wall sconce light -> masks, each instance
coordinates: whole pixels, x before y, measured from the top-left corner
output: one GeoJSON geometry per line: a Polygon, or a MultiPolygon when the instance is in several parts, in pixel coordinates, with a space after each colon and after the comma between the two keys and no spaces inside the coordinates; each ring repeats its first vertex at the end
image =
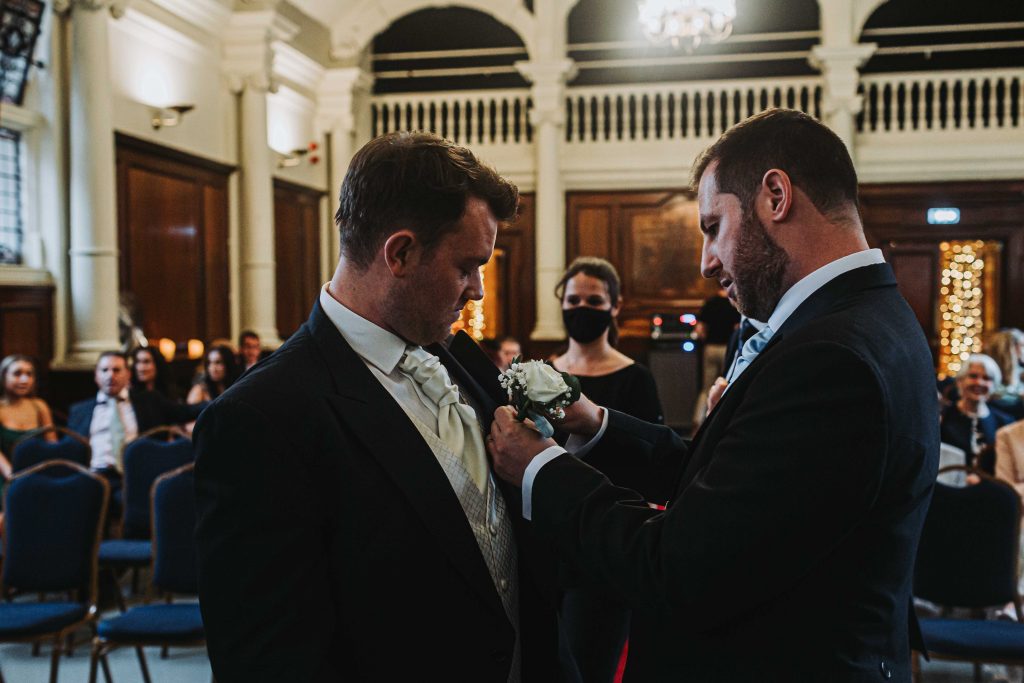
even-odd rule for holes
{"type": "Polygon", "coordinates": [[[277,168],[291,168],[300,165],[303,159],[309,155],[307,160],[311,164],[317,164],[319,161],[319,156],[315,153],[319,145],[315,142],[310,142],[308,146],[304,148],[298,148],[285,154],[280,154],[277,163],[277,168]]]}
{"type": "Polygon", "coordinates": [[[179,125],[185,113],[194,109],[194,105],[188,104],[183,104],[154,110],[151,122],[153,129],[158,130],[163,127],[173,127],[179,125]]]}
{"type": "Polygon", "coordinates": [[[280,155],[277,164],[277,168],[291,168],[299,165],[306,154],[308,154],[309,150],[305,148],[299,148],[287,153],[280,155]]]}
{"type": "Polygon", "coordinates": [[[203,357],[205,348],[203,342],[197,339],[189,339],[187,343],[187,353],[190,360],[196,360],[203,357]]]}

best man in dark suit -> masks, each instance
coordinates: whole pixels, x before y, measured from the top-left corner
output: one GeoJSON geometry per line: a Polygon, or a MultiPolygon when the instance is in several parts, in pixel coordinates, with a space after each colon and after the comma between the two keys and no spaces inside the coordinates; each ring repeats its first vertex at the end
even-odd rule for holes
{"type": "Polygon", "coordinates": [[[156,392],[130,388],[130,372],[126,355],[118,351],[108,351],[100,354],[95,367],[94,376],[98,391],[95,397],[73,404],[69,411],[68,428],[89,440],[92,451],[91,469],[105,476],[111,484],[114,493],[120,490],[121,478],[120,448],[140,434],[157,426],[186,423],[195,420],[207,403],[188,405],[175,403],[156,392]]]}
{"type": "Polygon", "coordinates": [[[581,401],[571,409],[567,429],[599,439],[585,460],[612,473],[616,462],[648,461],[649,476],[629,482],[641,492],[616,487],[589,465],[566,454],[499,408],[489,444],[498,474],[522,485],[527,515],[575,571],[634,607],[626,681],[910,681],[910,640],[920,635],[909,608],[916,547],[936,475],[939,442],[933,368],[925,338],[879,251],[868,249],[859,217],[856,174],[844,145],[830,130],[800,112],[772,110],[734,126],[697,161],[695,173],[703,241],[702,273],[724,285],[742,313],[769,324],[745,344],[731,383],[691,444],[678,440],[672,432],[581,401]],[[646,504],[667,501],[662,513],[646,504]]]}
{"type": "Polygon", "coordinates": [[[220,683],[271,681],[436,681],[497,682],[558,680],[553,580],[545,590],[545,568],[525,531],[518,489],[498,486],[487,465],[483,438],[500,396],[496,369],[474,344],[441,346],[466,302],[483,298],[480,268],[491,256],[499,222],[515,217],[518,190],[482,164],[469,151],[429,134],[393,134],[372,140],[353,157],[344,181],[338,215],[342,252],[334,277],[322,290],[308,321],[274,354],[254,368],[213,403],[196,426],[200,598],[213,672],[220,683]],[[461,444],[449,439],[456,415],[461,444]],[[480,367],[479,383],[465,369],[480,367]]]}

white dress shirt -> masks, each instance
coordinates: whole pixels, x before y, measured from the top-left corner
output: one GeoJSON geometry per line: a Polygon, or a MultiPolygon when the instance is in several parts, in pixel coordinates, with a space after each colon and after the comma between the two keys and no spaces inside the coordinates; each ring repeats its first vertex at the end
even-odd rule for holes
{"type": "MultiPolygon", "coordinates": [[[[804,277],[783,294],[767,323],[772,330],[778,331],[795,310],[816,291],[833,279],[845,273],[858,268],[885,263],[880,249],[868,249],[842,257],[823,266],[804,277]]],[[[550,447],[536,456],[526,468],[522,482],[523,514],[525,519],[531,519],[532,509],[532,487],[537,474],[543,466],[566,451],[560,447],[550,447]]],[[[599,432],[587,445],[587,451],[601,438],[607,426],[607,411],[604,411],[603,423],[599,432]]]]}
{"type": "Polygon", "coordinates": [[[90,468],[96,470],[119,467],[117,455],[114,451],[110,429],[115,407],[119,412],[124,429],[124,445],[136,438],[138,434],[137,418],[129,398],[129,390],[126,386],[118,395],[116,400],[101,391],[97,395],[97,403],[94,409],[89,434],[89,439],[92,452],[90,468]]]}
{"type": "Polygon", "coordinates": [[[358,315],[332,297],[326,283],[321,290],[319,301],[328,318],[373,374],[404,411],[432,430],[437,436],[438,410],[436,403],[426,396],[417,382],[409,375],[398,368],[408,345],[403,339],[358,315]]]}

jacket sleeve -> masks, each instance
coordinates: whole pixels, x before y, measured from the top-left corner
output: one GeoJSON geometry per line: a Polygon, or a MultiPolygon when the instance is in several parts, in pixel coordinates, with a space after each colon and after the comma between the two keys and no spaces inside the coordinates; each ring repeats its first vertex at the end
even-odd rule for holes
{"type": "MultiPolygon", "coordinates": [[[[867,364],[851,350],[836,344],[816,342],[782,354],[760,370],[732,415],[727,434],[717,442],[708,462],[663,514],[637,504],[635,493],[615,486],[581,462],[562,456],[542,468],[533,485],[533,522],[543,534],[550,535],[563,558],[576,568],[584,568],[631,606],[667,609],[682,627],[696,631],[714,628],[746,609],[789,589],[859,524],[879,493],[886,456],[885,398],[880,384],[867,364]]],[[[633,452],[623,451],[619,458],[632,458],[633,452]]]]}
{"type": "Polygon", "coordinates": [[[313,496],[313,475],[303,468],[302,448],[286,441],[278,420],[236,399],[221,400],[201,417],[195,431],[199,592],[210,658],[216,679],[222,683],[289,680],[304,681],[343,679],[330,653],[331,639],[335,637],[335,614],[329,578],[326,513],[313,496]]]}

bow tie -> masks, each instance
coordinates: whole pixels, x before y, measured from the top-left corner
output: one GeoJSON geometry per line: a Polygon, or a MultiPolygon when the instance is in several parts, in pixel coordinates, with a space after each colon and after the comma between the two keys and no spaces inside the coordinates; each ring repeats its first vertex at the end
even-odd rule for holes
{"type": "Polygon", "coordinates": [[[125,402],[129,400],[121,396],[115,396],[113,397],[105,395],[102,399],[98,399],[97,402],[98,404],[115,403],[125,402]]]}

